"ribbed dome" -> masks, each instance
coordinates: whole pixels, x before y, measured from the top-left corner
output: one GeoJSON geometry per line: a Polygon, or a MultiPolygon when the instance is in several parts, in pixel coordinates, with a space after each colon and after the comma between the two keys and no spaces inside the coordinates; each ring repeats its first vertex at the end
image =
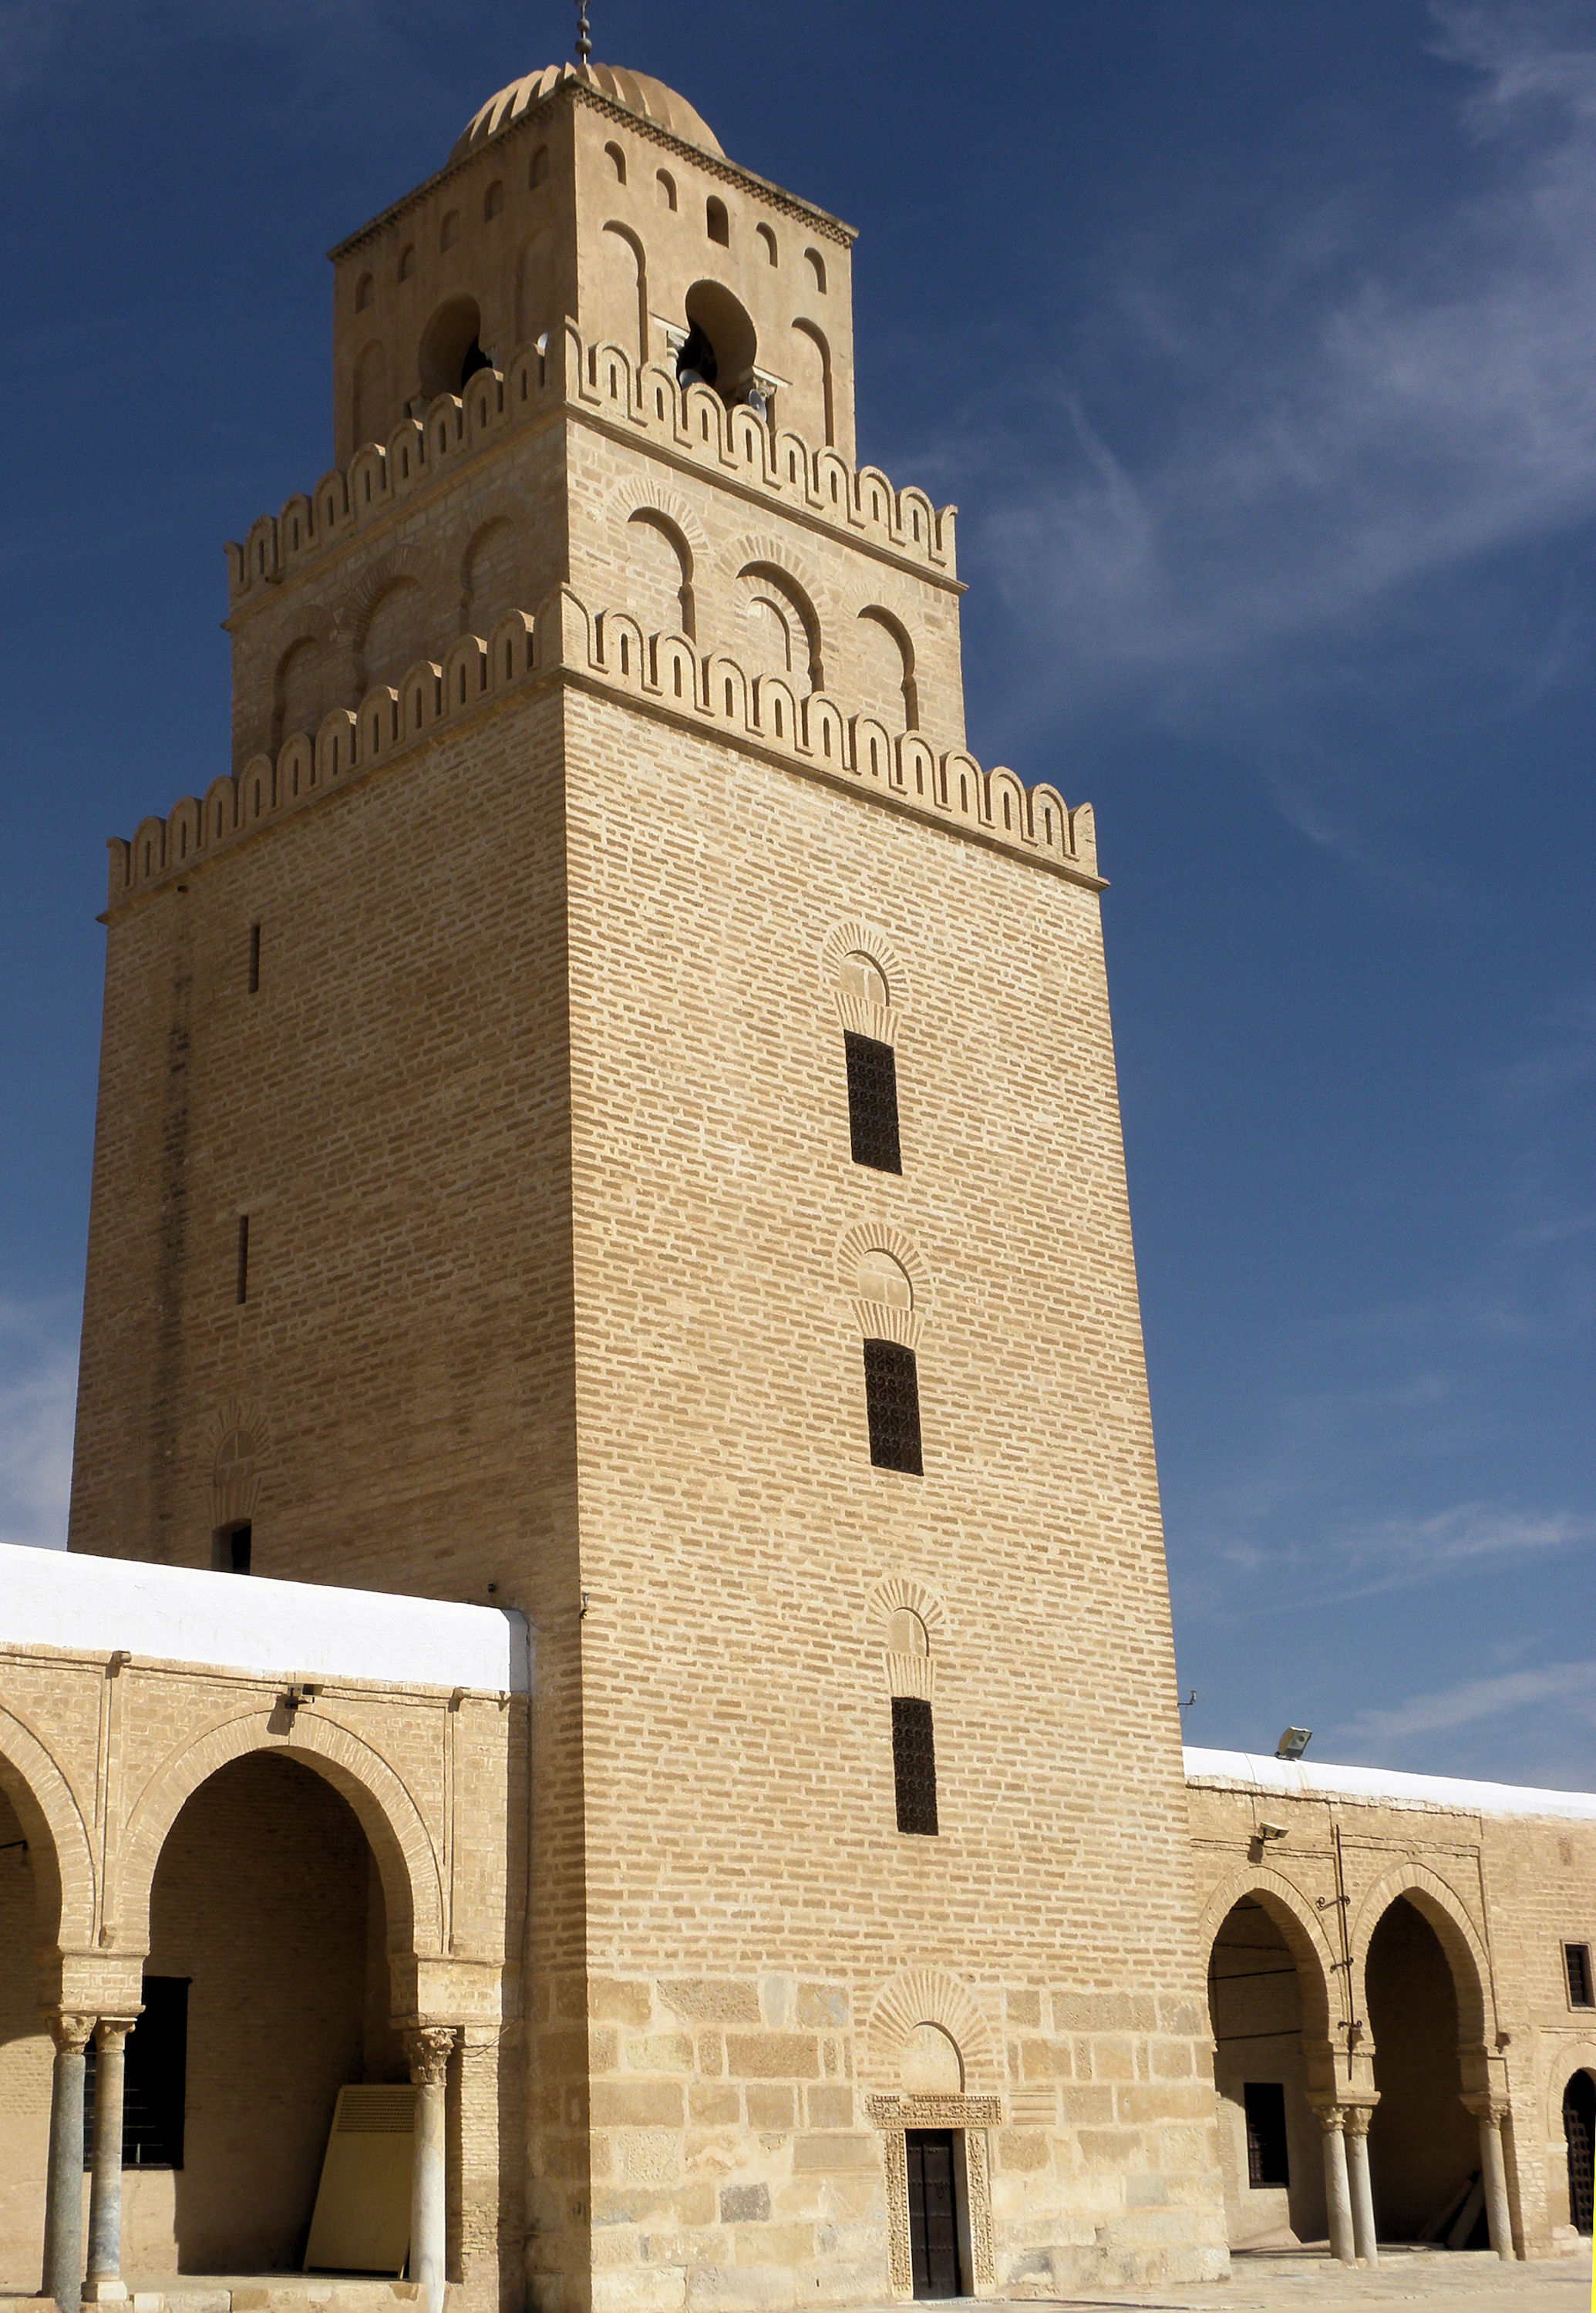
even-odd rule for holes
{"type": "Polygon", "coordinates": [[[566,64],[546,67],[515,82],[498,92],[475,114],[452,149],[449,159],[452,163],[485,144],[531,107],[542,102],[565,79],[586,81],[630,111],[654,121],[684,142],[723,158],[720,144],[695,110],[685,99],[653,77],[600,64],[566,64]]]}

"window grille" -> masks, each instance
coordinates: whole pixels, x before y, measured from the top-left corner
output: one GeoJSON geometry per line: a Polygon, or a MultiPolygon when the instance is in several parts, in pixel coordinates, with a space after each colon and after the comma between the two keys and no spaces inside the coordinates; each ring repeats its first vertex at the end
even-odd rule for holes
{"type": "Polygon", "coordinates": [[[897,1341],[867,1339],[863,1344],[870,1457],[875,1466],[922,1474],[921,1438],[915,1352],[897,1341]]]}
{"type": "Polygon", "coordinates": [[[890,1044],[851,1032],[844,1033],[852,1160],[858,1164],[897,1174],[902,1173],[895,1053],[890,1044]]]}
{"type": "Polygon", "coordinates": [[[260,991],[260,925],[257,922],[250,927],[247,981],[248,992],[252,994],[260,991]]]}
{"type": "Polygon", "coordinates": [[[1290,2185],[1283,2086],[1277,2083],[1246,2083],[1243,2091],[1247,2134],[1249,2188],[1257,2189],[1290,2185]]]}
{"type": "Polygon", "coordinates": [[[241,1305],[246,1302],[248,1296],[249,1267],[249,1237],[250,1223],[248,1215],[240,1215],[238,1220],[236,1260],[235,1293],[236,1303],[241,1305]]]}
{"type": "MultiPolygon", "coordinates": [[[[123,2168],[183,2168],[184,2154],[188,1978],[145,1976],[142,1987],[143,2011],[126,2041],[122,2155],[123,2168]]],[[[84,2166],[92,2167],[94,2116],[95,2045],[92,2040],[85,2053],[84,2166]]]]}
{"type": "Polygon", "coordinates": [[[1565,1957],[1569,2001],[1572,2008],[1587,2009],[1596,2005],[1593,1996],[1590,1948],[1586,1945],[1571,1943],[1565,1946],[1565,1957]]]}
{"type": "Polygon", "coordinates": [[[921,1697],[894,1696],[891,1702],[896,1820],[898,1832],[935,1836],[939,1830],[932,1708],[929,1701],[921,1697]]]}

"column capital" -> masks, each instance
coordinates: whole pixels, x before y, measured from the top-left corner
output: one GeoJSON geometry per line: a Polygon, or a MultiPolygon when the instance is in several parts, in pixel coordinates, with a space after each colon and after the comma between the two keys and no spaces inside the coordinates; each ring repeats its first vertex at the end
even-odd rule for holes
{"type": "Polygon", "coordinates": [[[453,2025],[426,2024],[404,2027],[403,2041],[411,2082],[419,2087],[441,2085],[445,2079],[448,2062],[458,2036],[458,2027],[453,2025]]]}
{"type": "Polygon", "coordinates": [[[1511,2115],[1511,2102],[1506,2097],[1488,2092],[1464,2095],[1460,2100],[1465,2109],[1495,2131],[1499,2131],[1511,2115]]]}
{"type": "Polygon", "coordinates": [[[46,2025],[57,2051],[63,2054],[82,2054],[93,2033],[98,2020],[93,2015],[73,2011],[53,2010],[47,2013],[46,2025]]]}
{"type": "Polygon", "coordinates": [[[104,2016],[99,2018],[95,2027],[94,2036],[99,2050],[115,2053],[119,2049],[137,2021],[137,2015],[104,2016]]]}
{"type": "Polygon", "coordinates": [[[1349,2102],[1344,2106],[1345,2129],[1348,2136],[1367,2137],[1375,2107],[1368,2102],[1355,2103],[1349,2102]]]}
{"type": "Polygon", "coordinates": [[[1311,2107],[1321,2128],[1327,2134],[1344,2133],[1348,2124],[1348,2107],[1335,2102],[1313,2103],[1311,2107]]]}

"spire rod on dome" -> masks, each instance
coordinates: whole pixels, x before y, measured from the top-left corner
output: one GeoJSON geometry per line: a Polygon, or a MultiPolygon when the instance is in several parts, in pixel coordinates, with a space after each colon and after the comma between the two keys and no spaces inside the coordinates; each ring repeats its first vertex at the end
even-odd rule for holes
{"type": "Polygon", "coordinates": [[[576,52],[581,65],[585,66],[588,64],[592,52],[592,44],[588,20],[586,0],[578,0],[578,25],[576,45],[576,52]]]}

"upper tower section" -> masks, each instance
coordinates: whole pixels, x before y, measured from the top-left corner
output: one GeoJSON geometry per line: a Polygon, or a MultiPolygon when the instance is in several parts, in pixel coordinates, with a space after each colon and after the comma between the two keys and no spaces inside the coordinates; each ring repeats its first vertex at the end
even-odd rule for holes
{"type": "Polygon", "coordinates": [[[334,269],[334,443],[340,466],[366,442],[384,442],[405,417],[489,363],[504,370],[512,356],[574,319],[587,343],[613,342],[640,363],[660,363],[711,385],[728,407],[751,402],[760,415],[855,461],[850,226],[732,163],[687,100],[645,75],[586,63],[549,67],[504,88],[468,122],[443,169],[331,252],[334,269]]]}

